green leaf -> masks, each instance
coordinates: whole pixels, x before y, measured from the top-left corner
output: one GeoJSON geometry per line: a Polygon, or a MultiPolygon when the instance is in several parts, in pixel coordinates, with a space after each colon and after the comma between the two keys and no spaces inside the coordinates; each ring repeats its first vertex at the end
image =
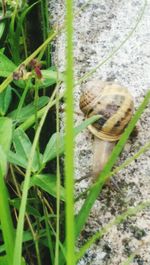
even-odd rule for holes
{"type": "Polygon", "coordinates": [[[57,141],[57,137],[59,137],[59,154],[62,154],[64,150],[64,135],[62,135],[59,133],[54,133],[51,137],[46,147],[43,157],[43,163],[45,163],[49,161],[50,160],[51,160],[56,157],[57,153],[56,145],[57,141]]]}
{"type": "Polygon", "coordinates": [[[13,151],[9,151],[8,158],[9,163],[14,164],[12,165],[17,165],[23,168],[26,168],[27,164],[26,158],[25,160],[21,155],[20,157],[20,154],[12,152],[13,151]]]}
{"type": "Polygon", "coordinates": [[[7,77],[9,75],[16,69],[16,65],[4,55],[5,54],[0,53],[0,77],[7,77]]]}
{"type": "Polygon", "coordinates": [[[4,177],[6,175],[7,169],[7,158],[5,152],[4,152],[2,147],[0,144],[0,176],[4,177]]]}
{"type": "Polygon", "coordinates": [[[50,86],[54,84],[58,81],[64,81],[64,74],[60,73],[59,74],[56,70],[55,72],[52,68],[48,68],[50,69],[41,70],[43,78],[42,82],[40,87],[43,88],[49,87],[50,86]]]}
{"type": "MultiPolygon", "coordinates": [[[[8,265],[7,256],[1,256],[0,259],[0,265],[8,265]]],[[[27,265],[24,259],[25,258],[22,258],[21,263],[21,265],[27,265]]]]}
{"type": "Polygon", "coordinates": [[[0,265],[8,265],[7,256],[5,255],[6,256],[1,256],[0,259],[0,265]]]}
{"type": "MultiPolygon", "coordinates": [[[[38,175],[34,175],[31,179],[30,186],[36,185],[36,186],[40,187],[40,188],[48,193],[53,196],[56,197],[56,176],[49,174],[40,174],[38,175]]],[[[65,190],[63,186],[61,186],[60,191],[60,197],[62,201],[65,201],[65,190]]]]}
{"type": "Polygon", "coordinates": [[[11,101],[12,97],[12,90],[11,86],[8,86],[6,90],[1,93],[0,94],[0,115],[3,116],[5,115],[7,111],[11,101]]]}
{"type": "MultiPolygon", "coordinates": [[[[24,231],[23,236],[23,243],[28,242],[33,240],[33,234],[32,236],[31,232],[27,231],[24,231]]],[[[4,244],[2,245],[1,243],[0,248],[0,254],[4,253],[5,251],[5,245],[4,244]]],[[[0,264],[1,265],[1,262],[0,264]]]]}
{"type": "MultiPolygon", "coordinates": [[[[62,154],[64,151],[64,143],[65,145],[64,139],[64,135],[60,133],[57,133],[53,134],[48,143],[45,150],[43,157],[43,163],[45,163],[50,160],[51,160],[56,157],[57,153],[62,154]]],[[[92,117],[88,119],[87,119],[74,129],[74,136],[76,136],[84,129],[89,125],[94,122],[99,118],[99,115],[96,115],[92,117]]]]}
{"type": "MultiPolygon", "coordinates": [[[[1,243],[0,248],[0,254],[3,253],[4,253],[5,249],[5,245],[4,244],[2,245],[1,243]]],[[[0,262],[0,264],[1,264],[1,263],[0,262]]]]}
{"type": "Polygon", "coordinates": [[[15,16],[13,15],[9,25],[8,41],[10,45],[11,55],[12,53],[13,60],[17,65],[20,64],[21,60],[20,55],[22,50],[20,47],[22,34],[23,24],[24,20],[26,16],[33,6],[37,4],[37,3],[38,2],[34,3],[30,6],[26,5],[24,5],[24,9],[22,9],[20,16],[15,16]]]}
{"type": "MultiPolygon", "coordinates": [[[[41,216],[37,209],[31,205],[34,203],[36,203],[35,200],[34,198],[34,200],[30,199],[28,199],[27,207],[26,208],[26,212],[30,215],[34,216],[35,217],[39,217],[41,216]]],[[[18,210],[19,210],[20,206],[20,202],[21,202],[20,198],[15,198],[12,200],[10,200],[10,204],[18,210]]]]}
{"type": "Polygon", "coordinates": [[[5,28],[5,24],[6,23],[2,22],[0,24],[0,40],[2,36],[5,28]]]}
{"type": "MultiPolygon", "coordinates": [[[[22,129],[16,129],[13,136],[13,144],[15,149],[15,153],[11,151],[9,152],[8,159],[10,163],[18,165],[23,167],[26,168],[28,163],[29,155],[31,151],[32,144],[31,144],[30,140],[26,134],[22,129]]],[[[36,151],[35,154],[33,161],[32,168],[32,172],[37,172],[40,167],[40,165],[41,153],[38,157],[38,153],[36,151]]]]}
{"type": "Polygon", "coordinates": [[[21,265],[27,265],[27,264],[24,259],[23,256],[21,260],[21,265]]]}
{"type": "Polygon", "coordinates": [[[7,169],[7,156],[10,146],[12,134],[12,123],[10,119],[6,118],[2,117],[4,118],[0,118],[0,216],[1,230],[2,232],[5,245],[5,249],[7,254],[7,265],[10,265],[12,261],[13,254],[14,238],[14,230],[8,201],[9,201],[9,197],[6,185],[5,186],[4,176],[6,175],[7,169]]]}
{"type": "MultiPolygon", "coordinates": [[[[33,102],[29,104],[22,108],[20,112],[17,115],[17,110],[15,110],[9,113],[8,116],[9,117],[13,118],[11,119],[16,119],[16,114],[17,116],[17,121],[20,123],[24,121],[28,118],[35,113],[35,107],[34,103],[33,102]]],[[[49,97],[45,96],[43,96],[39,98],[37,102],[37,108],[36,110],[38,110],[45,106],[48,102],[49,101],[49,97]]]]}
{"type": "Polygon", "coordinates": [[[5,153],[7,154],[10,148],[11,141],[12,135],[12,120],[8,118],[4,117],[0,117],[0,144],[2,147],[5,153]]]}

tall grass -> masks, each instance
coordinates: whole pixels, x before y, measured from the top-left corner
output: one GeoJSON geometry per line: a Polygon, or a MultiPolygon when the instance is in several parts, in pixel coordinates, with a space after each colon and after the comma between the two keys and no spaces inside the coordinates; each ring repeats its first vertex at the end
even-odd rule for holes
{"type": "MultiPolygon", "coordinates": [[[[37,50],[22,62],[26,67],[31,60],[37,56],[41,59],[48,44],[64,29],[66,33],[66,67],[65,92],[58,95],[58,89],[60,84],[59,80],[56,80],[57,85],[52,95],[49,99],[48,104],[38,111],[36,108],[36,113],[31,115],[28,119],[20,124],[17,129],[21,129],[26,130],[33,127],[36,124],[35,134],[27,163],[25,175],[21,169],[20,171],[24,177],[19,214],[15,238],[13,238],[13,225],[6,199],[9,199],[7,192],[1,193],[1,197],[4,193],[4,207],[0,206],[0,213],[6,221],[6,215],[10,220],[2,228],[7,237],[4,240],[6,245],[6,251],[11,250],[8,254],[8,264],[19,265],[23,264],[22,262],[24,223],[26,219],[32,232],[32,239],[34,242],[36,250],[37,264],[40,265],[45,264],[41,257],[39,242],[40,238],[40,232],[37,237],[34,230],[35,223],[32,225],[29,218],[26,214],[26,210],[28,206],[28,198],[31,179],[35,178],[32,168],[37,150],[40,151],[38,147],[40,134],[48,112],[50,108],[56,104],[57,108],[57,132],[56,141],[52,142],[55,138],[50,139],[51,148],[48,150],[48,143],[43,154],[44,158],[49,152],[53,153],[53,158],[57,156],[57,181],[53,187],[54,182],[51,182],[50,178],[46,178],[45,182],[40,183],[40,188],[50,193],[56,190],[57,204],[56,216],[52,215],[55,220],[55,230],[50,221],[51,216],[48,211],[51,207],[49,202],[43,199],[42,203],[44,215],[37,220],[40,224],[45,221],[45,230],[40,231],[43,235],[47,234],[47,241],[52,263],[62,265],[66,262],[69,265],[75,265],[84,254],[89,247],[94,243],[96,239],[101,238],[104,234],[108,232],[112,225],[116,225],[150,205],[149,202],[143,203],[136,207],[128,210],[123,214],[115,218],[115,220],[108,224],[100,231],[93,235],[85,245],[76,253],[76,242],[86,222],[92,207],[106,180],[118,170],[122,169],[150,148],[149,142],[142,148],[131,158],[113,172],[111,170],[136,123],[150,100],[150,92],[148,91],[143,102],[138,109],[128,127],[113,151],[111,157],[97,181],[87,192],[87,196],[83,205],[77,216],[74,213],[74,136],[89,124],[84,123],[80,126],[74,129],[73,115],[74,111],[73,93],[73,89],[75,85],[79,84],[90,76],[99,68],[114,56],[117,52],[129,39],[136,29],[142,19],[147,3],[145,0],[135,24],[127,35],[119,45],[101,62],[88,73],[87,73],[74,85],[73,38],[73,18],[79,14],[74,14],[73,9],[73,0],[66,0],[66,18],[65,23],[56,30],[50,33],[49,36],[37,50]],[[65,113],[65,149],[64,146],[64,140],[59,133],[59,128],[58,101],[64,96],[66,106],[65,113]],[[65,207],[66,237],[64,243],[60,241],[61,234],[60,227],[60,201],[62,197],[65,202],[65,207]],[[65,198],[61,195],[62,187],[60,182],[59,159],[59,155],[64,152],[65,154],[65,198]],[[41,117],[39,125],[37,121],[41,117]],[[8,227],[10,223],[10,234],[8,227]],[[4,212],[6,206],[6,213],[4,212]],[[50,184],[46,180],[50,181],[50,184]]],[[[27,83],[18,105],[16,118],[22,108],[29,88],[27,83]]],[[[0,86],[0,93],[6,89],[13,79],[13,73],[10,73],[5,80],[0,86]]],[[[36,172],[37,174],[42,173],[48,159],[44,161],[40,168],[36,172]]],[[[88,1],[80,8],[79,13],[90,2],[88,1]]],[[[127,265],[134,258],[134,253],[126,263],[127,265]]],[[[0,179],[4,185],[3,177],[0,171],[0,179]]],[[[40,161],[41,154],[37,153],[40,161]]],[[[45,33],[47,37],[47,23],[45,33]]],[[[16,70],[20,67],[19,65],[16,70]]]]}
{"type": "Polygon", "coordinates": [[[42,128],[48,112],[50,108],[51,104],[52,101],[56,93],[57,89],[57,87],[54,91],[52,96],[48,104],[47,105],[44,113],[38,127],[34,138],[33,143],[29,157],[29,160],[25,176],[25,180],[24,182],[22,196],[20,208],[18,221],[16,233],[16,239],[14,249],[13,265],[17,265],[15,264],[21,265],[22,249],[23,233],[24,221],[26,208],[28,193],[30,181],[31,174],[31,170],[34,156],[35,152],[38,142],[40,134],[42,128]]]}
{"type": "Polygon", "coordinates": [[[79,234],[88,217],[90,211],[97,197],[106,181],[108,180],[112,167],[117,160],[117,159],[123,148],[126,142],[137,122],[141,116],[146,107],[149,103],[150,99],[150,91],[148,91],[143,101],[136,112],[129,124],[126,130],[125,130],[117,144],[113,150],[108,162],[101,173],[100,174],[97,181],[93,186],[90,191],[76,219],[77,223],[76,227],[76,231],[77,235],[79,234]]]}
{"type": "Polygon", "coordinates": [[[96,242],[96,240],[98,240],[102,238],[106,233],[108,233],[113,226],[121,223],[131,216],[132,216],[138,213],[144,209],[148,207],[150,207],[150,201],[145,202],[141,203],[134,207],[129,208],[129,209],[122,214],[119,215],[114,218],[115,219],[111,221],[107,224],[99,231],[94,234],[85,244],[81,247],[76,256],[76,261],[80,260],[83,256],[87,250],[87,249],[91,247],[92,244],[96,242]]]}
{"type": "Polygon", "coordinates": [[[2,117],[1,119],[0,117],[0,136],[1,134],[0,143],[0,193],[0,221],[4,239],[7,258],[8,265],[11,265],[13,256],[14,244],[14,239],[15,233],[11,217],[11,214],[9,206],[9,194],[5,184],[5,177],[7,173],[7,156],[10,146],[12,135],[12,123],[10,119],[2,117]]]}
{"type": "Polygon", "coordinates": [[[66,89],[65,93],[66,105],[66,116],[65,135],[66,133],[65,142],[66,146],[65,151],[65,177],[66,199],[66,253],[66,261],[68,265],[75,265],[75,241],[74,218],[74,134],[73,129],[74,125],[73,120],[73,105],[74,107],[73,96],[74,79],[73,68],[73,1],[67,0],[66,3],[66,38],[67,36],[66,45],[66,89]]]}

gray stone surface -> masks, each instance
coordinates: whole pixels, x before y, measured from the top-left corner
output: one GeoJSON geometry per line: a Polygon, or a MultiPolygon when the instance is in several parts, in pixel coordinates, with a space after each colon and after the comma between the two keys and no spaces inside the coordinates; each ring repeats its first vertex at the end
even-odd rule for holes
{"type": "MultiPolygon", "coordinates": [[[[138,16],[144,4],[144,1],[136,0],[125,1],[121,0],[92,0],[75,19],[74,26],[74,50],[75,72],[75,79],[77,80],[83,76],[83,74],[91,70],[100,62],[108,56],[114,48],[120,44],[131,30],[135,24],[138,16]]],[[[114,80],[129,88],[134,97],[136,107],[140,104],[148,88],[150,88],[150,4],[149,0],[143,17],[135,32],[121,49],[107,62],[94,73],[88,80],[92,80],[93,78],[105,80],[114,80]]],[[[115,178],[121,190],[121,193],[111,189],[109,187],[105,187],[93,207],[88,221],[79,241],[79,247],[91,236],[116,216],[121,213],[129,207],[150,199],[150,150],[136,161],[116,175],[115,178]]],[[[150,264],[150,212],[145,210],[120,225],[112,227],[110,231],[99,241],[90,248],[84,257],[78,264],[81,265],[121,265],[132,252],[137,251],[137,255],[131,264],[138,265],[146,265],[150,264]]],[[[88,130],[86,130],[77,137],[75,155],[75,174],[76,179],[86,176],[90,171],[92,160],[92,137],[88,130]]],[[[118,164],[120,164],[139,150],[140,147],[150,140],[150,106],[148,106],[141,118],[139,125],[139,131],[138,136],[127,144],[119,159],[118,164]]],[[[54,43],[53,62],[57,64],[60,71],[65,70],[65,37],[62,33],[54,43]]],[[[64,17],[64,1],[60,0],[55,1],[50,0],[50,9],[51,21],[55,27],[63,23],[64,17]]],[[[76,86],[74,91],[75,107],[75,123],[78,124],[83,120],[83,116],[80,112],[79,107],[79,99],[82,86],[76,86]]],[[[76,184],[76,193],[78,194],[84,191],[91,183],[91,179],[89,178],[81,181],[76,184]]],[[[81,0],[75,0],[75,11],[78,11],[81,6],[85,2],[81,0]]],[[[76,211],[79,210],[83,202],[81,199],[76,205],[76,211]]],[[[63,114],[61,117],[61,125],[63,128],[63,114]]]]}

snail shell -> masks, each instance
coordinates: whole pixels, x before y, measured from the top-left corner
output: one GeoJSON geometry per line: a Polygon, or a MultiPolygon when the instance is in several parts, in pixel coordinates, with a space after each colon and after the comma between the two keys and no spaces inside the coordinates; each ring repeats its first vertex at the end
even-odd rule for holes
{"type": "Polygon", "coordinates": [[[121,136],[124,130],[130,121],[133,114],[134,105],[132,97],[127,88],[124,87],[116,83],[110,82],[104,82],[99,80],[95,80],[87,83],[84,88],[82,94],[80,98],[80,108],[87,118],[88,118],[94,115],[100,115],[99,119],[91,125],[88,126],[88,128],[95,137],[94,150],[93,173],[98,175],[101,170],[106,163],[113,148],[116,142],[121,136]]]}

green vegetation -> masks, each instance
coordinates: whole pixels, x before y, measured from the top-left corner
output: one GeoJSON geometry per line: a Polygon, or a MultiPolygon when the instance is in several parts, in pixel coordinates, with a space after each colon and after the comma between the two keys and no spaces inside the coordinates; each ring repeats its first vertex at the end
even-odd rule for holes
{"type": "MultiPolygon", "coordinates": [[[[79,133],[96,120],[98,116],[88,119],[77,126],[73,121],[73,90],[75,86],[85,80],[112,57],[128,40],[137,28],[144,14],[146,7],[146,1],[136,21],[131,30],[118,47],[115,47],[111,53],[91,71],[87,73],[75,84],[74,79],[73,44],[73,18],[79,14],[74,14],[72,1],[66,0],[66,19],[64,25],[55,30],[49,28],[47,1],[33,1],[19,0],[9,1],[3,0],[0,6],[0,77],[1,81],[0,88],[0,236],[1,240],[0,251],[0,265],[23,265],[27,264],[48,265],[52,264],[59,265],[67,264],[74,265],[85,253],[90,246],[110,230],[113,225],[117,225],[129,217],[150,206],[150,202],[144,202],[130,209],[118,216],[94,235],[76,252],[76,242],[86,222],[92,207],[103,186],[110,176],[122,169],[149,149],[150,143],[148,143],[122,165],[112,171],[113,166],[137,122],[140,118],[150,100],[150,90],[146,95],[120,140],[114,149],[108,162],[97,181],[87,192],[86,198],[80,212],[75,217],[74,204],[75,199],[74,188],[74,139],[79,133]],[[62,30],[66,30],[66,73],[59,73],[56,65],[52,66],[50,60],[51,56],[50,52],[51,48],[50,44],[62,30]],[[59,119],[59,106],[61,98],[65,99],[66,107],[65,130],[64,134],[60,132],[59,119]],[[42,28],[42,33],[34,37],[38,42],[32,43],[32,27],[35,22],[31,15],[37,9],[37,22],[42,21],[39,28],[42,28]],[[64,153],[64,177],[60,172],[60,157],[64,153]],[[60,95],[59,90],[61,83],[65,83],[65,92],[60,95]],[[52,118],[55,106],[56,119],[52,118]],[[54,170],[54,160],[57,162],[54,170]]],[[[129,264],[137,253],[135,251],[124,264],[129,264]]],[[[84,11],[88,2],[79,9],[84,11]]]]}

